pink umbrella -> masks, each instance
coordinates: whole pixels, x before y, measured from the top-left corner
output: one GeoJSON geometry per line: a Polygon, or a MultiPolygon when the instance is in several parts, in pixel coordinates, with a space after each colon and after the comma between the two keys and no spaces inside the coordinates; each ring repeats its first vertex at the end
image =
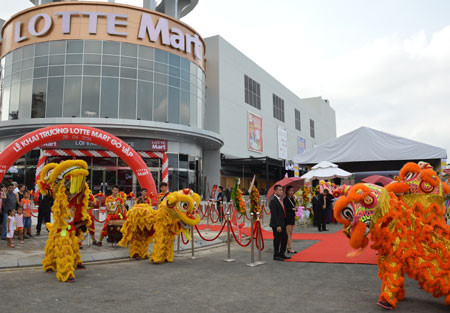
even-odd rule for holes
{"type": "Polygon", "coordinates": [[[271,198],[274,194],[274,186],[276,185],[280,185],[283,187],[284,191],[286,187],[290,185],[294,187],[294,192],[297,192],[304,184],[304,179],[299,177],[287,177],[287,174],[283,179],[277,182],[272,186],[270,188],[267,193],[266,198],[267,199],[271,198]]]}
{"type": "Polygon", "coordinates": [[[391,178],[379,175],[371,175],[373,176],[369,176],[363,179],[362,180],[362,181],[367,183],[376,184],[378,183],[383,185],[384,186],[385,186],[394,180],[391,178]]]}

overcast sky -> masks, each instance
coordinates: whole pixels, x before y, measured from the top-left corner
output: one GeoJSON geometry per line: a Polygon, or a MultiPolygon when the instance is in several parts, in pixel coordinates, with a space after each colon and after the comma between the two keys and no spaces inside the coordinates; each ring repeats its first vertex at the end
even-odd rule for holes
{"type": "MultiPolygon", "coordinates": [[[[275,1],[263,0],[200,0],[198,5],[183,21],[195,28],[203,37],[219,34],[294,92],[301,97],[321,96],[329,101],[336,112],[338,137],[363,125],[397,135],[445,148],[450,151],[450,1],[446,0],[282,0],[275,1]]],[[[6,19],[19,10],[32,6],[28,0],[2,0],[1,18],[6,19]]],[[[117,2],[141,5],[141,0],[122,0],[117,2]]]]}

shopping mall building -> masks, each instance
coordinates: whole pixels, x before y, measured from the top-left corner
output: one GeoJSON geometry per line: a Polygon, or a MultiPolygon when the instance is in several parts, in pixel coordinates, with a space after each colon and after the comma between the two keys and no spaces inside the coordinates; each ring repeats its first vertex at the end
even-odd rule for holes
{"type": "MultiPolygon", "coordinates": [[[[244,189],[253,174],[257,175],[261,188],[284,174],[286,162],[305,150],[336,137],[335,112],[322,97],[301,99],[220,36],[203,39],[193,28],[178,20],[194,9],[198,2],[194,0],[143,0],[143,7],[138,7],[110,2],[30,0],[35,6],[17,13],[2,25],[1,60],[1,101],[0,146],[2,150],[15,139],[33,130],[47,126],[63,124],[81,124],[105,130],[129,143],[143,158],[153,175],[155,182],[168,181],[171,189],[190,187],[198,191],[205,191],[215,184],[231,185],[234,176],[242,177],[244,189]],[[168,175],[161,170],[168,163],[168,175]]],[[[25,182],[30,188],[34,183],[38,162],[76,157],[85,159],[91,167],[91,185],[97,191],[117,183],[130,192],[136,185],[136,177],[124,162],[109,151],[82,140],[53,142],[29,152],[16,162],[15,167],[19,172],[12,178],[25,182]]]]}

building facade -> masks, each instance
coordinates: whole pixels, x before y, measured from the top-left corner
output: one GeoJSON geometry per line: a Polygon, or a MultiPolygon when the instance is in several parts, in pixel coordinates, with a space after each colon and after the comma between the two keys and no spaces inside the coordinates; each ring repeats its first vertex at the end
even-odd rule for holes
{"type": "Polygon", "coordinates": [[[301,99],[241,52],[220,36],[205,38],[207,48],[206,57],[208,61],[206,74],[207,92],[207,100],[205,128],[221,134],[225,145],[220,149],[222,174],[220,180],[222,185],[230,186],[234,176],[241,177],[241,183],[248,187],[253,173],[263,178],[268,170],[268,179],[261,179],[260,186],[265,190],[267,181],[270,183],[284,175],[284,162],[307,150],[336,137],[336,120],[335,113],[328,101],[319,97],[301,99]],[[256,164],[255,168],[251,169],[251,164],[256,164]],[[266,159],[262,164],[260,159],[266,159]]]}

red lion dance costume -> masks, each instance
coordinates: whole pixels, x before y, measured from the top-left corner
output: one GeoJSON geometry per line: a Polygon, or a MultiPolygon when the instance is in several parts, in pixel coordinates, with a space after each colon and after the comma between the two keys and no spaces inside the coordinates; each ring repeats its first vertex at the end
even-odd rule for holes
{"type": "Polygon", "coordinates": [[[444,223],[444,195],[450,193],[450,187],[440,180],[429,164],[422,162],[418,164],[408,162],[400,171],[400,181],[389,184],[385,188],[370,184],[357,184],[351,187],[340,187],[341,196],[337,201],[334,208],[334,215],[337,221],[344,225],[344,232],[350,239],[350,245],[355,249],[364,249],[369,243],[369,238],[372,243],[371,247],[378,251],[378,277],[382,280],[381,293],[377,304],[386,309],[392,309],[396,307],[398,301],[405,298],[404,279],[405,274],[418,281],[420,286],[435,297],[446,296],[445,303],[450,306],[450,227],[444,223]]]}

